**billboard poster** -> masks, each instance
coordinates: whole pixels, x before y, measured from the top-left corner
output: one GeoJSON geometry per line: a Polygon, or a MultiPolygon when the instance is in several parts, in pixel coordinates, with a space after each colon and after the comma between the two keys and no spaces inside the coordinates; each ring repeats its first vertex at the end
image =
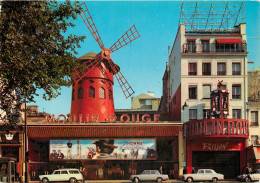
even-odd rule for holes
{"type": "Polygon", "coordinates": [[[49,160],[75,160],[84,159],[93,160],[100,159],[107,160],[105,159],[124,160],[149,160],[153,159],[153,160],[157,159],[157,156],[155,139],[92,139],[64,140],[56,139],[58,140],[50,140],[50,149],[49,160]]]}

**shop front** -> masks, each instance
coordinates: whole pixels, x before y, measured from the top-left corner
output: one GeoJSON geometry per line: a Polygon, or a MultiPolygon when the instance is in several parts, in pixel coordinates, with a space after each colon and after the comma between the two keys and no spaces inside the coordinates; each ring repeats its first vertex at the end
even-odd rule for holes
{"type": "Polygon", "coordinates": [[[31,180],[38,180],[38,175],[49,174],[54,170],[58,168],[76,168],[81,169],[86,180],[102,180],[129,179],[130,175],[140,173],[146,169],[158,169],[163,165],[164,173],[168,174],[171,178],[178,177],[178,135],[182,128],[182,124],[176,123],[148,123],[144,124],[140,123],[132,124],[130,123],[126,124],[118,123],[112,124],[95,123],[86,125],[78,124],[65,124],[61,125],[55,124],[28,125],[28,148],[30,153],[29,160],[29,171],[31,180]]]}
{"type": "Polygon", "coordinates": [[[187,168],[188,172],[191,172],[193,166],[197,171],[197,169],[204,168],[214,169],[218,173],[224,174],[225,179],[235,178],[242,173],[246,165],[246,140],[249,134],[248,127],[248,121],[239,119],[209,119],[205,120],[198,120],[190,121],[185,124],[186,132],[187,156],[187,168]]]}

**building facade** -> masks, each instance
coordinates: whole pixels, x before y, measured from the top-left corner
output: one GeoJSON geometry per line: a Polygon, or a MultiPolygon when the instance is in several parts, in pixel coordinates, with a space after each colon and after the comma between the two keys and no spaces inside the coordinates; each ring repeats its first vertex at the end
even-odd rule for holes
{"type": "Polygon", "coordinates": [[[185,24],[180,24],[169,58],[169,81],[170,89],[169,93],[170,97],[169,106],[170,110],[169,115],[170,120],[178,120],[185,123],[184,134],[184,157],[180,166],[180,170],[186,167],[189,173],[193,167],[197,168],[212,168],[219,172],[224,174],[226,178],[233,178],[242,172],[246,164],[246,140],[249,135],[246,109],[247,99],[247,60],[246,37],[246,25],[242,23],[231,31],[224,32],[196,30],[192,31],[187,31],[185,24]],[[218,81],[222,82],[221,89],[229,91],[229,114],[226,119],[217,119],[212,116],[211,111],[211,102],[210,92],[217,88],[218,81]],[[230,169],[224,168],[229,166],[230,169]]]}

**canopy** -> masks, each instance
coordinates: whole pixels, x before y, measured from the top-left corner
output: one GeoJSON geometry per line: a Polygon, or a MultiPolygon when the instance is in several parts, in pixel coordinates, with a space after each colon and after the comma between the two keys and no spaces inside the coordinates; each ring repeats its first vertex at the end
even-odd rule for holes
{"type": "Polygon", "coordinates": [[[242,43],[242,40],[240,39],[216,39],[217,43],[233,44],[236,43],[242,43]]]}

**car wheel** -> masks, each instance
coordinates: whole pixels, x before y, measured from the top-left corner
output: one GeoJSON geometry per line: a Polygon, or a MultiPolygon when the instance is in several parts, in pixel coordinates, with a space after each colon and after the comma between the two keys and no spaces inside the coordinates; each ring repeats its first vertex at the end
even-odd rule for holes
{"type": "Polygon", "coordinates": [[[246,178],[245,176],[245,182],[251,182],[251,178],[247,176],[246,178]]]}
{"type": "Polygon", "coordinates": [[[70,183],[77,183],[77,182],[76,178],[70,178],[69,182],[70,180],[70,183]]]}
{"type": "Polygon", "coordinates": [[[161,182],[160,183],[162,182],[162,178],[157,178],[157,182],[161,182]]]}
{"type": "Polygon", "coordinates": [[[139,180],[136,176],[136,178],[134,178],[134,182],[137,183],[139,182],[139,180]]]}
{"type": "Polygon", "coordinates": [[[217,182],[219,180],[217,178],[213,178],[212,181],[213,182],[217,182]]]}
{"type": "Polygon", "coordinates": [[[187,180],[187,182],[193,182],[193,179],[190,177],[188,177],[187,180]]]}
{"type": "Polygon", "coordinates": [[[46,177],[42,179],[42,183],[48,183],[49,182],[48,177],[47,179],[46,177]]]}

